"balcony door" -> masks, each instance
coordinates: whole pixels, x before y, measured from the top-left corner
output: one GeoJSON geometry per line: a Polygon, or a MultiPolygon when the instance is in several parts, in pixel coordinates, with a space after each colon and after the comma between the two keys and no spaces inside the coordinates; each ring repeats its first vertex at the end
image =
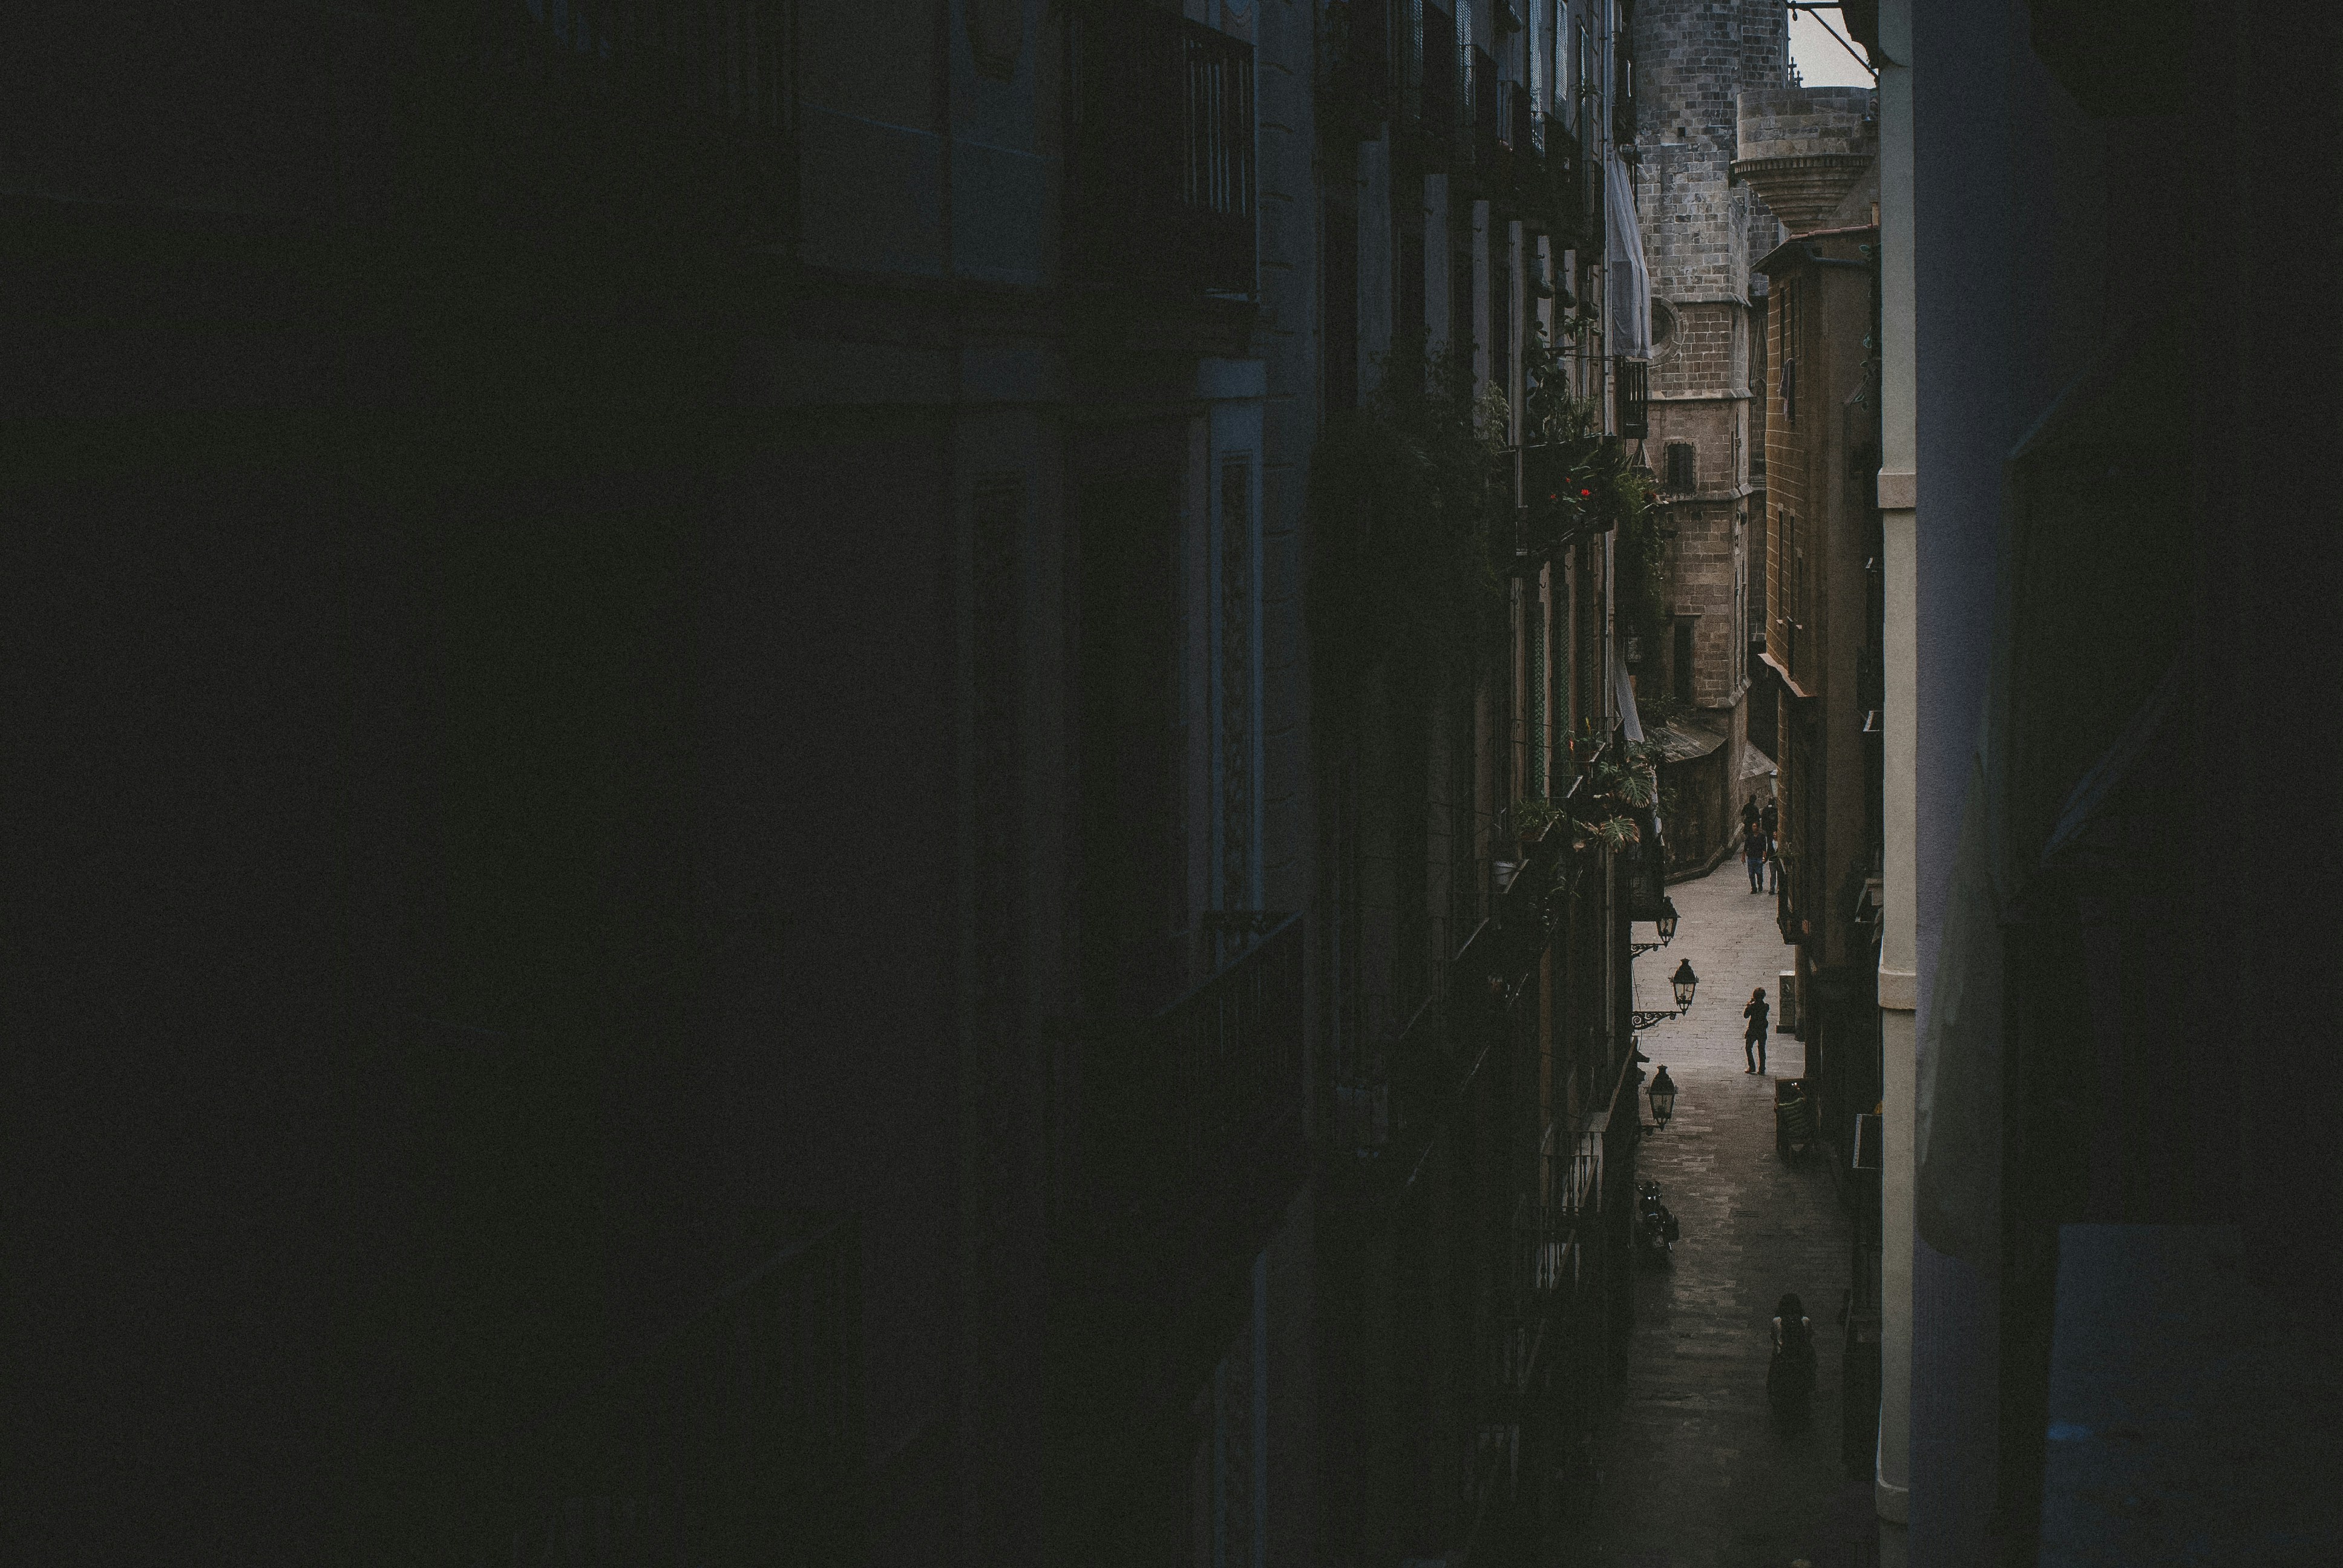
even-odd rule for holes
{"type": "Polygon", "coordinates": [[[1080,617],[1078,644],[1081,946],[1085,1004],[1093,1014],[1126,1016],[1151,1011],[1176,994],[1184,972],[1188,842],[1182,789],[1181,592],[1179,507],[1182,476],[1175,449],[1159,465],[1132,466],[1084,481],[1079,492],[1080,617]]]}

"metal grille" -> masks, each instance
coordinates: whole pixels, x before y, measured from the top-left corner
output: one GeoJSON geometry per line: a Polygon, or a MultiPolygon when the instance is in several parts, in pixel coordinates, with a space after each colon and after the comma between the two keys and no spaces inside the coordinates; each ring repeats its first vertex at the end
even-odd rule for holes
{"type": "Polygon", "coordinates": [[[598,68],[607,82],[631,98],[774,130],[789,128],[789,65],[794,7],[788,0],[525,0],[528,12],[544,44],[598,68]]]}
{"type": "Polygon", "coordinates": [[[1614,357],[1614,407],[1616,432],[1623,439],[1642,439],[1648,435],[1648,362],[1622,355],[1614,357]]]}
{"type": "Polygon", "coordinates": [[[1250,296],[1255,291],[1255,179],[1253,55],[1251,45],[1136,0],[1110,0],[1104,5],[1071,8],[1071,121],[1068,166],[1069,260],[1080,275],[1097,282],[1134,274],[1175,282],[1198,290],[1250,296]]]}

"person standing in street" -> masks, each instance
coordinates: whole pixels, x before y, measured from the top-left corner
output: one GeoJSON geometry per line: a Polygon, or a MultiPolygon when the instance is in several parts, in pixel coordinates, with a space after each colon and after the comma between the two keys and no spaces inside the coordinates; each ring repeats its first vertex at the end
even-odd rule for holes
{"type": "Polygon", "coordinates": [[[1765,1071],[1765,1057],[1770,1008],[1763,987],[1755,990],[1744,1013],[1747,1022],[1745,1037],[1745,1051],[1748,1072],[1762,1074],[1765,1071]]]}
{"type": "Polygon", "coordinates": [[[1765,890],[1768,893],[1778,894],[1781,869],[1778,848],[1778,842],[1769,838],[1767,841],[1765,862],[1767,877],[1767,885],[1765,890]]]}
{"type": "Polygon", "coordinates": [[[1742,848],[1750,884],[1750,891],[1754,894],[1761,892],[1766,841],[1760,829],[1754,823],[1744,828],[1742,848]]]}
{"type": "Polygon", "coordinates": [[[1771,1327],[1773,1344],[1767,1376],[1768,1393],[1776,1414],[1793,1429],[1804,1425],[1809,1414],[1809,1403],[1816,1372],[1811,1322],[1804,1313],[1802,1302],[1795,1293],[1786,1293],[1780,1299],[1771,1327]]]}
{"type": "Polygon", "coordinates": [[[1752,825],[1761,823],[1762,817],[1757,796],[1753,792],[1743,808],[1741,815],[1745,831],[1752,825]]]}
{"type": "Polygon", "coordinates": [[[1758,815],[1758,825],[1769,842],[1775,841],[1778,832],[1778,808],[1775,802],[1768,799],[1758,815]]]}

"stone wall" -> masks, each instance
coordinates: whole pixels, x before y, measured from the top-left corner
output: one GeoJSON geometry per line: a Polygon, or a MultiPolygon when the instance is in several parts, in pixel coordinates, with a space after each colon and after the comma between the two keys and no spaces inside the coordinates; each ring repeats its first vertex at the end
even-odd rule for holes
{"type": "Polygon", "coordinates": [[[1733,180],[1743,95],[1787,86],[1787,16],[1779,0],[1642,0],[1634,21],[1639,75],[1638,207],[1655,297],[1654,317],[1669,319],[1668,337],[1655,350],[1648,459],[1664,484],[1669,445],[1685,441],[1694,448],[1695,487],[1688,495],[1669,495],[1667,594],[1680,615],[1694,616],[1693,697],[1731,732],[1720,782],[1728,789],[1739,769],[1746,726],[1739,709],[1748,676],[1738,599],[1751,514],[1752,441],[1761,422],[1752,417],[1749,365],[1755,332],[1762,328],[1762,297],[1753,316],[1751,263],[1779,242],[1780,227],[1750,190],[1733,180]]]}
{"type": "Polygon", "coordinates": [[[1676,617],[1694,616],[1693,698],[1703,708],[1730,708],[1738,693],[1734,689],[1731,632],[1736,540],[1734,527],[1738,500],[1727,498],[1676,503],[1670,509],[1669,523],[1676,531],[1667,551],[1671,600],[1676,617]]]}
{"type": "MultiPolygon", "coordinates": [[[[1822,498],[1809,496],[1806,479],[1812,441],[1823,432],[1810,399],[1803,418],[1795,422],[1785,420],[1778,368],[1765,378],[1765,403],[1766,413],[1766,592],[1768,648],[1778,661],[1784,658],[1783,598],[1787,587],[1782,561],[1788,544],[1784,516],[1812,518],[1812,504],[1822,498]]],[[[1784,279],[1775,282],[1765,325],[1768,366],[1777,367],[1784,362],[1781,327],[1784,279]]],[[[1801,316],[1811,327],[1811,297],[1801,307],[1801,316]]],[[[1811,371],[1814,356],[1803,353],[1799,357],[1811,371]]],[[[1801,279],[1790,285],[1795,288],[1808,280],[1801,279]]],[[[1810,340],[1810,329],[1800,334],[1810,340]]]]}
{"type": "Polygon", "coordinates": [[[1656,348],[1652,376],[1652,393],[1656,397],[1737,392],[1742,389],[1742,355],[1737,350],[1739,306],[1728,301],[1667,303],[1654,299],[1655,336],[1664,318],[1669,323],[1668,338],[1656,348]]]}
{"type": "Polygon", "coordinates": [[[1744,160],[1826,154],[1857,154],[1868,157],[1876,154],[1876,89],[1855,86],[1800,87],[1752,85],[1738,94],[1736,119],[1736,158],[1744,160]]]}
{"type": "Polygon", "coordinates": [[[1777,0],[1646,0],[1637,7],[1634,26],[1639,79],[1638,206],[1655,296],[1670,299],[1746,298],[1749,262],[1773,241],[1765,216],[1729,178],[1738,133],[1737,99],[1745,89],[1785,85],[1787,13],[1777,0]],[[1754,211],[1761,232],[1750,233],[1754,211]]]}
{"type": "Polygon", "coordinates": [[[1835,208],[1876,161],[1876,91],[1860,87],[1749,88],[1739,95],[1734,177],[1753,191],[1790,233],[1804,234],[1832,226],[1835,208]]]}

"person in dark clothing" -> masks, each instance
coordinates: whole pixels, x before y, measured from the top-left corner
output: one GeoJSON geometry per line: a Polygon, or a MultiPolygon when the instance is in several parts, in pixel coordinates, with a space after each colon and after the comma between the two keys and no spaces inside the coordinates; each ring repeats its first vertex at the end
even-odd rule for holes
{"type": "Polygon", "coordinates": [[[1804,1312],[1802,1302],[1795,1293],[1785,1293],[1780,1300],[1771,1325],[1772,1349],[1767,1375],[1767,1392],[1776,1414],[1792,1426],[1803,1425],[1806,1419],[1816,1371],[1811,1322],[1804,1312]]]}
{"type": "Polygon", "coordinates": [[[1754,894],[1762,891],[1762,882],[1766,849],[1766,840],[1758,826],[1752,824],[1744,829],[1742,849],[1750,881],[1750,891],[1754,894]]]}
{"type": "Polygon", "coordinates": [[[1741,814],[1745,830],[1751,825],[1761,823],[1762,816],[1756,795],[1753,793],[1742,809],[1741,814]]]}
{"type": "Polygon", "coordinates": [[[1748,1063],[1747,1072],[1763,1074],[1765,1070],[1765,1055],[1770,1008],[1763,987],[1756,989],[1745,1010],[1747,1025],[1745,1037],[1745,1054],[1748,1063]]]}
{"type": "Polygon", "coordinates": [[[1769,800],[1764,806],[1758,816],[1759,827],[1770,843],[1776,839],[1778,831],[1778,809],[1776,803],[1769,800]]]}

